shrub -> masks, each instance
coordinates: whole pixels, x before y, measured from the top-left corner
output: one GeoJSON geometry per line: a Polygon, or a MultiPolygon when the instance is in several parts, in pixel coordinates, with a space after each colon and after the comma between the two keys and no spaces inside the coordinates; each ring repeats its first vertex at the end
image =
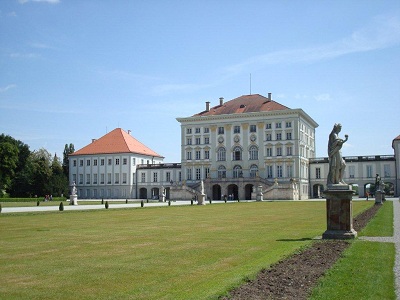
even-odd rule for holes
{"type": "Polygon", "coordinates": [[[109,204],[107,200],[105,203],[105,208],[108,209],[109,208],[109,204]]]}
{"type": "Polygon", "coordinates": [[[104,199],[102,197],[101,204],[104,204],[104,199]]]}
{"type": "Polygon", "coordinates": [[[40,205],[40,201],[38,199],[37,204],[38,207],[40,205]]]}
{"type": "Polygon", "coordinates": [[[145,201],[141,200],[141,207],[144,207],[144,202],[145,201]]]}
{"type": "Polygon", "coordinates": [[[60,202],[59,209],[59,211],[63,211],[64,210],[64,206],[63,202],[60,202]]]}
{"type": "Polygon", "coordinates": [[[128,204],[128,199],[126,199],[126,204],[128,204]]]}

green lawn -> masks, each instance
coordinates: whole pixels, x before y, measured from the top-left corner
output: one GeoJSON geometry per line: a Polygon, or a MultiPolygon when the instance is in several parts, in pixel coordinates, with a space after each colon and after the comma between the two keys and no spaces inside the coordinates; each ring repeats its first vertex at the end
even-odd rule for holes
{"type": "Polygon", "coordinates": [[[379,210],[374,218],[370,222],[367,226],[358,236],[393,236],[393,201],[386,201],[379,210]]]}
{"type": "MultiPolygon", "coordinates": [[[[0,214],[0,270],[1,276],[0,299],[119,299],[214,299],[247,278],[252,278],[261,269],[311,243],[312,238],[326,231],[325,202],[300,202],[262,202],[136,209],[125,209],[24,214],[0,214]]],[[[371,202],[355,201],[352,210],[356,214],[370,206],[371,202]]]]}

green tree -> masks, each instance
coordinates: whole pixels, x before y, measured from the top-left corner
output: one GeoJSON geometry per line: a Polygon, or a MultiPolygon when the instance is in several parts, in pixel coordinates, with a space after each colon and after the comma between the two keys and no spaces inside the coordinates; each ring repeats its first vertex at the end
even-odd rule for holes
{"type": "Polygon", "coordinates": [[[63,154],[63,161],[62,165],[64,173],[67,177],[68,179],[69,177],[69,155],[74,152],[75,152],[74,146],[71,142],[69,145],[67,144],[66,143],[64,149],[63,154]]]}
{"type": "Polygon", "coordinates": [[[56,154],[55,155],[52,162],[51,169],[52,172],[49,187],[49,192],[54,196],[68,195],[68,179],[66,175],[63,170],[61,163],[56,154]]]}
{"type": "Polygon", "coordinates": [[[0,194],[3,195],[3,191],[8,190],[11,186],[13,177],[14,177],[18,163],[18,154],[19,152],[17,146],[7,141],[2,141],[4,142],[0,142],[0,194]]]}
{"type": "Polygon", "coordinates": [[[51,189],[50,181],[52,173],[51,167],[52,163],[51,155],[46,149],[42,148],[38,150],[33,152],[32,152],[30,157],[32,165],[31,172],[32,170],[32,194],[42,196],[50,193],[50,187],[51,189]]]}

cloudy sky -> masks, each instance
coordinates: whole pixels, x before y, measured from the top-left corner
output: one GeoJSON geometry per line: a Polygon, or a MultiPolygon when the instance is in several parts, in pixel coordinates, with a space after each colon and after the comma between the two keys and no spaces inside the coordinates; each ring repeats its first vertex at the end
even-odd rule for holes
{"type": "Polygon", "coordinates": [[[176,121],[176,117],[188,117],[205,109],[205,102],[210,101],[212,106],[217,105],[221,96],[227,101],[248,93],[266,95],[271,91],[274,100],[290,108],[301,108],[319,124],[316,135],[317,157],[327,156],[327,139],[334,123],[342,122],[342,134],[349,134],[349,140],[343,150],[343,156],[393,154],[392,140],[400,134],[400,1],[380,0],[327,1],[313,0],[287,1],[283,0],[179,1],[33,0],[3,0],[0,4],[0,131],[28,144],[31,150],[42,148],[61,156],[66,143],[73,143],[76,150],[118,127],[131,131],[134,137],[165,157],[165,162],[180,162],[180,124],[176,121]]]}

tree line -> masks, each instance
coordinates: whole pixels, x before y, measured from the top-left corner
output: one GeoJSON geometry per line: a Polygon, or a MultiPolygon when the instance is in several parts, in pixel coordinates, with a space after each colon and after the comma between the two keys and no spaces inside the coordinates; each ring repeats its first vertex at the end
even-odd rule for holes
{"type": "Polygon", "coordinates": [[[33,151],[30,150],[28,145],[8,135],[0,134],[0,197],[42,197],[46,195],[52,195],[57,198],[62,195],[67,196],[69,192],[69,167],[68,154],[75,152],[73,144],[66,144],[64,149],[62,162],[55,153],[54,157],[53,155],[43,148],[33,151]]]}

